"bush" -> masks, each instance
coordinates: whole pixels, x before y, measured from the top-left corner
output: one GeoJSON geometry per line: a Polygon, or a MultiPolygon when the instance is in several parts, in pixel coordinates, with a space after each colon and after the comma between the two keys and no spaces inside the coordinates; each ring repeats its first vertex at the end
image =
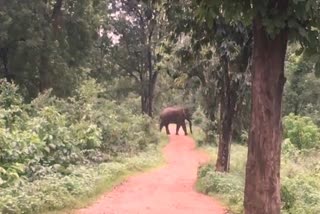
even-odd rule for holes
{"type": "Polygon", "coordinates": [[[285,157],[289,158],[291,157],[295,157],[299,156],[300,152],[300,150],[293,144],[289,138],[285,139],[282,143],[282,153],[285,157]]]}
{"type": "MultiPolygon", "coordinates": [[[[317,149],[300,150],[287,139],[283,143],[282,148],[281,173],[281,192],[282,208],[281,213],[294,214],[307,214],[320,213],[320,168],[319,153],[317,149]]],[[[243,213],[243,194],[245,177],[246,147],[234,143],[231,147],[231,152],[230,173],[220,173],[215,171],[214,164],[210,164],[200,167],[198,172],[197,189],[206,194],[213,195],[222,199],[229,207],[232,213],[243,213]]],[[[213,147],[204,147],[210,153],[214,160],[216,160],[217,148],[213,147]]]]}
{"type": "Polygon", "coordinates": [[[214,170],[214,165],[209,164],[203,166],[199,168],[198,173],[198,178],[196,186],[199,191],[209,195],[218,196],[222,198],[229,206],[233,213],[243,213],[243,200],[244,182],[244,178],[234,174],[221,173],[214,170]]]}
{"type": "Polygon", "coordinates": [[[93,80],[89,79],[84,82],[73,97],[65,99],[60,99],[50,95],[50,90],[40,95],[29,104],[23,102],[16,86],[5,82],[0,85],[0,205],[0,213],[38,213],[44,210],[61,209],[75,202],[80,195],[87,196],[95,192],[100,183],[109,185],[121,176],[125,175],[129,171],[136,171],[153,165],[159,161],[159,153],[155,146],[159,141],[159,136],[151,119],[136,113],[134,109],[127,108],[131,102],[121,104],[102,98],[103,88],[93,80]]]}
{"type": "Polygon", "coordinates": [[[65,169],[71,165],[108,161],[124,152],[128,156],[134,155],[146,149],[149,144],[157,143],[159,139],[152,122],[149,118],[136,114],[115,102],[101,98],[102,87],[93,80],[87,80],[81,86],[74,97],[66,99],[60,99],[50,96],[50,91],[41,95],[29,104],[25,104],[17,91],[17,86],[4,82],[0,87],[0,95],[1,99],[0,106],[0,186],[5,187],[12,185],[22,179],[36,180],[47,174],[57,172],[66,173],[65,169]]]}
{"type": "Polygon", "coordinates": [[[217,121],[210,121],[206,116],[203,111],[200,107],[198,107],[192,116],[193,120],[193,125],[198,128],[194,128],[195,132],[194,137],[195,137],[198,144],[199,145],[212,144],[216,145],[218,137],[216,133],[217,121]]]}
{"type": "MultiPolygon", "coordinates": [[[[201,192],[221,198],[229,207],[232,213],[243,213],[243,193],[244,189],[245,169],[246,160],[247,154],[247,150],[244,146],[237,144],[233,144],[231,147],[230,173],[224,173],[216,172],[215,169],[214,163],[207,164],[199,168],[198,172],[197,189],[201,192]]],[[[211,155],[213,161],[215,161],[217,157],[217,147],[207,146],[203,148],[211,155]]]]}
{"type": "Polygon", "coordinates": [[[289,116],[284,117],[284,134],[285,138],[289,138],[292,144],[296,146],[299,149],[303,149],[320,148],[320,131],[318,127],[313,123],[311,118],[307,117],[302,117],[297,115],[291,114],[287,115],[289,116]]]}
{"type": "Polygon", "coordinates": [[[203,129],[205,128],[205,126],[206,120],[207,120],[205,115],[203,111],[199,106],[194,113],[192,115],[193,123],[194,125],[199,127],[203,129]]]}
{"type": "Polygon", "coordinates": [[[305,175],[298,175],[292,178],[284,178],[282,181],[281,193],[281,197],[283,204],[283,213],[290,213],[309,214],[320,213],[320,183],[319,185],[320,178],[320,174],[315,175],[313,174],[305,175]]]}
{"type": "Polygon", "coordinates": [[[46,211],[63,209],[72,206],[76,207],[82,200],[86,200],[90,197],[94,196],[98,193],[103,191],[107,188],[109,188],[121,178],[132,172],[140,171],[149,167],[157,165],[161,160],[158,150],[154,145],[146,151],[134,157],[128,158],[121,158],[121,160],[107,163],[102,163],[98,165],[88,165],[74,166],[72,165],[68,167],[69,174],[63,175],[59,173],[47,174],[41,180],[37,180],[33,182],[22,183],[17,187],[10,187],[0,190],[0,213],[7,214],[14,214],[23,213],[27,214],[42,213],[46,211]]]}
{"type": "Polygon", "coordinates": [[[70,164],[76,164],[80,161],[83,161],[84,157],[81,152],[82,150],[97,147],[101,144],[101,130],[93,123],[87,123],[81,120],[69,121],[67,115],[58,111],[55,106],[42,107],[39,109],[33,109],[27,104],[20,102],[12,102],[12,100],[21,100],[17,94],[16,89],[9,84],[1,86],[6,88],[6,95],[15,97],[15,99],[7,98],[3,100],[11,100],[0,106],[1,116],[0,121],[0,144],[1,148],[0,155],[1,171],[0,176],[2,186],[6,186],[18,180],[22,175],[32,179],[38,176],[40,171],[42,172],[49,171],[42,168],[45,167],[50,167],[58,164],[66,167],[70,164]],[[82,135],[78,135],[81,131],[82,135]]]}

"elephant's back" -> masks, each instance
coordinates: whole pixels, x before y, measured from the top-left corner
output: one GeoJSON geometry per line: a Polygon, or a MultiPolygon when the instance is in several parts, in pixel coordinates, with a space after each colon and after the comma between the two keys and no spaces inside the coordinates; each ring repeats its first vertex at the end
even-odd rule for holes
{"type": "Polygon", "coordinates": [[[181,107],[173,106],[175,107],[167,107],[161,111],[160,116],[160,117],[166,115],[179,111],[180,108],[181,110],[181,107]]]}
{"type": "Polygon", "coordinates": [[[182,110],[182,108],[177,106],[173,106],[175,107],[168,107],[162,110],[160,114],[160,119],[165,120],[169,119],[174,120],[179,119],[181,110],[182,110]],[[176,118],[177,117],[179,118],[176,118]]]}

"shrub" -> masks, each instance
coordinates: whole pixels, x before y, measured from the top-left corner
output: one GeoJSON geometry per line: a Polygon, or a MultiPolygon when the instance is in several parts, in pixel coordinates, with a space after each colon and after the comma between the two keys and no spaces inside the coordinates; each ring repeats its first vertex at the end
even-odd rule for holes
{"type": "Polygon", "coordinates": [[[206,116],[203,111],[199,106],[194,113],[192,117],[194,126],[199,128],[194,128],[195,132],[194,137],[195,137],[198,144],[199,145],[212,144],[216,145],[218,137],[216,133],[217,121],[210,121],[206,116]]]}
{"type": "MultiPolygon", "coordinates": [[[[244,187],[246,156],[247,158],[247,150],[244,146],[237,144],[233,144],[231,148],[230,173],[224,173],[216,172],[215,169],[214,163],[207,164],[200,167],[198,171],[197,189],[201,192],[221,198],[229,207],[232,213],[243,213],[243,195],[244,187]]],[[[212,160],[215,161],[217,156],[217,147],[207,146],[206,145],[205,150],[212,156],[212,160]]]]}
{"type": "Polygon", "coordinates": [[[194,112],[192,116],[193,122],[194,125],[199,127],[203,129],[205,128],[205,126],[206,120],[207,120],[205,115],[203,111],[200,107],[198,107],[195,112],[194,112]]]}
{"type": "Polygon", "coordinates": [[[50,172],[69,173],[65,170],[69,165],[107,161],[125,152],[127,156],[134,155],[146,149],[149,144],[157,143],[159,139],[152,122],[149,118],[136,114],[115,102],[101,98],[102,87],[93,80],[87,80],[81,86],[74,97],[66,99],[60,99],[50,96],[50,91],[41,95],[29,104],[23,103],[16,86],[6,83],[0,86],[0,97],[4,100],[0,104],[0,183],[1,187],[13,185],[24,177],[31,180],[39,179],[50,172]]]}
{"type": "Polygon", "coordinates": [[[244,182],[243,178],[237,175],[217,172],[214,170],[214,166],[210,164],[203,166],[199,168],[198,174],[198,178],[196,186],[199,191],[209,195],[214,195],[214,196],[218,195],[228,204],[231,209],[233,213],[242,213],[243,209],[242,207],[243,201],[244,182]]]}
{"type": "Polygon", "coordinates": [[[40,95],[29,104],[23,102],[16,86],[5,82],[0,85],[0,207],[0,213],[37,213],[47,210],[63,208],[75,202],[77,196],[94,194],[98,184],[107,182],[108,185],[129,171],[138,170],[154,165],[160,160],[156,146],[159,141],[159,135],[154,126],[153,121],[149,118],[136,113],[134,109],[127,108],[131,101],[121,104],[102,98],[103,88],[93,80],[89,79],[81,85],[74,96],[66,99],[60,99],[50,95],[50,90],[40,95]]]}
{"type": "Polygon", "coordinates": [[[0,80],[0,106],[4,108],[5,109],[11,108],[13,106],[17,106],[21,105],[23,101],[22,96],[21,96],[17,93],[18,89],[18,87],[14,84],[8,83],[8,82],[4,80],[0,80]]]}
{"type": "Polygon", "coordinates": [[[45,175],[42,179],[37,180],[33,182],[22,183],[17,187],[12,186],[1,190],[0,193],[0,213],[6,214],[7,213],[13,214],[20,213],[32,214],[37,213],[43,213],[44,211],[57,210],[72,206],[77,206],[80,200],[85,200],[89,197],[95,195],[116,183],[118,179],[132,172],[138,171],[155,165],[162,161],[157,148],[153,146],[146,151],[132,158],[122,158],[118,161],[103,163],[96,165],[86,165],[76,166],[70,165],[68,168],[69,174],[65,175],[58,173],[53,173],[45,175]]]}
{"type": "Polygon", "coordinates": [[[307,174],[305,175],[298,175],[292,178],[284,178],[282,181],[281,193],[281,197],[283,205],[283,209],[284,213],[292,213],[307,214],[320,213],[320,183],[319,185],[320,178],[320,174],[307,174]]]}
{"type": "Polygon", "coordinates": [[[287,139],[284,139],[282,143],[282,154],[286,157],[295,157],[299,155],[300,151],[291,141],[288,137],[287,139]]]}
{"type": "MultiPolygon", "coordinates": [[[[281,192],[282,208],[281,213],[290,214],[307,214],[320,213],[320,170],[319,153],[317,149],[300,150],[287,139],[283,143],[282,147],[281,174],[281,192]]],[[[233,144],[231,148],[231,152],[230,173],[220,173],[215,171],[214,164],[210,164],[200,167],[198,172],[197,189],[202,192],[220,198],[225,201],[231,210],[232,213],[243,213],[242,207],[243,205],[243,196],[245,173],[245,164],[247,148],[244,146],[233,144]]],[[[204,147],[212,155],[214,161],[216,159],[217,151],[216,147],[204,147]]]]}
{"type": "Polygon", "coordinates": [[[248,140],[248,135],[249,135],[247,131],[246,130],[242,130],[240,135],[239,138],[240,142],[239,143],[243,145],[247,144],[248,140]]]}
{"type": "Polygon", "coordinates": [[[285,117],[284,118],[284,134],[285,138],[289,138],[292,144],[294,145],[299,149],[301,149],[320,148],[320,131],[318,127],[313,123],[311,118],[298,116],[298,115],[291,114],[285,117]]]}

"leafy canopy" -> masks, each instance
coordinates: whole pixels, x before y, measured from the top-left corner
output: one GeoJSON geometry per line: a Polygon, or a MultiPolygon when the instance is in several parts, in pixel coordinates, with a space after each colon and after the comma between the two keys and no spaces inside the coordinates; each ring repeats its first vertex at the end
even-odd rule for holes
{"type": "MultiPolygon", "coordinates": [[[[301,45],[301,52],[304,50],[310,54],[320,53],[320,39],[319,35],[320,31],[320,15],[319,11],[320,5],[320,0],[291,0],[285,1],[265,0],[266,1],[251,0],[240,1],[234,0],[219,0],[215,1],[205,0],[195,0],[193,1],[197,6],[197,16],[199,20],[205,20],[210,27],[219,16],[222,16],[231,23],[239,21],[247,25],[251,25],[254,18],[258,18],[262,20],[262,23],[270,37],[272,38],[282,30],[288,30],[289,34],[289,41],[298,41],[301,45]]],[[[318,58],[316,62],[316,73],[320,73],[320,58],[318,58]]]]}

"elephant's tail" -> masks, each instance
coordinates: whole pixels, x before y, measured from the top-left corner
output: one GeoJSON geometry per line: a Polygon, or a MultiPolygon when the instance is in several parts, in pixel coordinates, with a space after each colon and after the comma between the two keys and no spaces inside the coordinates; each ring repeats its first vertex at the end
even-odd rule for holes
{"type": "Polygon", "coordinates": [[[192,124],[191,120],[192,119],[188,120],[190,129],[190,133],[192,134],[192,124]]]}

